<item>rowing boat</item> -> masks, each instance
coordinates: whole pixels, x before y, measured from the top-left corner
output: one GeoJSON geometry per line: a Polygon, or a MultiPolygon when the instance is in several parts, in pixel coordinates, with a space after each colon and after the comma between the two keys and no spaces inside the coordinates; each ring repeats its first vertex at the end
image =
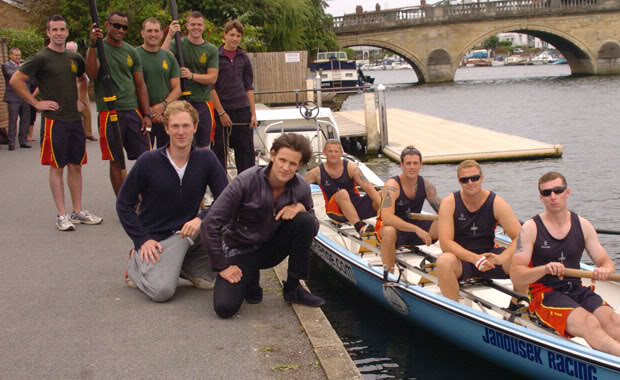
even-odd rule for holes
{"type": "MultiPolygon", "coordinates": [[[[422,326],[469,351],[523,375],[534,378],[555,379],[620,379],[620,358],[590,348],[582,338],[567,339],[540,325],[524,310],[514,313],[504,310],[513,294],[511,280],[499,280],[487,281],[473,280],[461,285],[459,303],[442,296],[432,271],[434,261],[442,251],[437,243],[430,246],[419,246],[399,250],[397,254],[397,269],[394,274],[384,272],[375,239],[360,240],[352,226],[333,224],[325,214],[323,197],[319,187],[312,184],[313,199],[320,224],[320,230],[313,243],[313,251],[341,276],[358,288],[369,297],[416,325],[422,326]]],[[[597,292],[616,310],[620,304],[620,284],[613,282],[596,282],[597,292]]],[[[502,244],[508,244],[510,240],[498,230],[496,241],[502,244]]],[[[590,266],[582,263],[582,269],[593,270],[590,266]]],[[[584,280],[584,285],[590,285],[589,280],[584,280]]]]}

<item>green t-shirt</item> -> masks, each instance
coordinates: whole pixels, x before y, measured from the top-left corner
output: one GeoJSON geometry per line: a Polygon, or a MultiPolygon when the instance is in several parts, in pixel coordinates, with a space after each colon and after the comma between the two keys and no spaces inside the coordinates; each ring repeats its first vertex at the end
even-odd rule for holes
{"type": "Polygon", "coordinates": [[[83,59],[76,53],[68,51],[61,53],[55,51],[47,47],[45,47],[27,60],[18,70],[22,72],[30,78],[35,78],[38,84],[41,100],[53,100],[59,104],[59,109],[56,111],[43,111],[42,116],[53,120],[72,121],[78,121],[82,120],[81,115],[77,108],[78,92],[76,82],[76,78],[81,77],[85,72],[85,65],[83,59]]]}
{"type": "MultiPolygon", "coordinates": [[[[184,61],[185,65],[192,73],[205,74],[209,68],[219,68],[219,60],[218,51],[216,47],[210,43],[205,41],[200,45],[196,45],[187,40],[187,36],[180,40],[183,47],[184,61]]],[[[189,97],[189,101],[200,102],[211,100],[211,92],[212,85],[204,85],[194,81],[188,81],[188,88],[192,93],[189,97]]],[[[176,55],[176,41],[172,40],[170,49],[172,53],[176,55]]]]}
{"type": "Polygon", "coordinates": [[[144,78],[147,85],[149,96],[149,101],[150,105],[161,103],[168,95],[171,89],[170,82],[170,78],[176,78],[180,77],[180,71],[178,62],[172,53],[161,48],[156,52],[151,52],[146,50],[141,46],[137,48],[142,61],[144,78]]]}
{"type": "MultiPolygon", "coordinates": [[[[110,71],[114,93],[117,98],[115,105],[117,110],[122,111],[133,110],[138,109],[138,104],[136,90],[133,76],[134,72],[142,72],[142,64],[140,56],[134,47],[122,41],[122,46],[118,47],[111,45],[104,40],[104,49],[105,55],[110,71]]],[[[109,110],[106,103],[103,99],[104,95],[103,78],[101,66],[95,80],[95,94],[98,112],[109,110]]]]}

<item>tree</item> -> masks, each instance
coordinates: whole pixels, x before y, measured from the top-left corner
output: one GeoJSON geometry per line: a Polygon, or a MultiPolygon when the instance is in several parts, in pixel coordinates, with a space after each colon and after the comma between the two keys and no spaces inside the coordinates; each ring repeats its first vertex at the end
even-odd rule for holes
{"type": "Polygon", "coordinates": [[[499,39],[497,35],[494,35],[490,37],[483,42],[483,47],[488,50],[492,50],[496,48],[497,47],[499,43],[499,39]]]}
{"type": "Polygon", "coordinates": [[[264,31],[265,40],[269,47],[270,51],[300,50],[306,48],[304,34],[311,16],[311,9],[307,0],[271,0],[276,12],[277,16],[264,25],[264,31]]]}
{"type": "Polygon", "coordinates": [[[22,54],[22,59],[25,59],[40,50],[44,45],[44,38],[34,29],[26,29],[0,28],[0,38],[4,38],[8,40],[8,47],[11,48],[15,47],[19,48],[22,54]]]}

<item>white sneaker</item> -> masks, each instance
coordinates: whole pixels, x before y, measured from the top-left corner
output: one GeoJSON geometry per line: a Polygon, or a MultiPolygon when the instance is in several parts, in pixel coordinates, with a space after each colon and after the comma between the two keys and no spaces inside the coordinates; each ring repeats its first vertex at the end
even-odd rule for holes
{"type": "Polygon", "coordinates": [[[56,227],[61,231],[71,231],[75,230],[75,225],[71,222],[68,214],[64,214],[66,215],[58,216],[57,218],[56,227]]]}
{"type": "Polygon", "coordinates": [[[70,221],[76,224],[80,224],[80,223],[89,225],[93,225],[100,224],[103,219],[93,214],[88,212],[90,211],[82,209],[79,213],[71,212],[70,216],[70,221]]]}
{"type": "Polygon", "coordinates": [[[211,281],[203,278],[198,277],[194,277],[189,275],[183,271],[181,271],[180,277],[190,281],[193,285],[195,287],[199,289],[208,290],[214,289],[215,281],[211,281]]]}

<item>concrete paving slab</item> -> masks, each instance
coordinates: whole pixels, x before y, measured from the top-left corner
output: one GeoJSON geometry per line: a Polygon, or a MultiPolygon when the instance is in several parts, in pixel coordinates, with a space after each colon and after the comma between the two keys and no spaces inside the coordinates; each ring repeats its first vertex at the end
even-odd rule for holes
{"type": "MultiPolygon", "coordinates": [[[[2,313],[0,320],[0,379],[299,379],[326,379],[325,375],[292,308],[283,301],[280,286],[272,270],[263,271],[261,282],[266,291],[264,301],[257,305],[243,305],[238,315],[230,320],[221,320],[212,309],[212,292],[196,289],[184,281],[171,301],[161,304],[153,303],[138,290],[128,288],[123,279],[131,243],[119,223],[114,207],[115,199],[108,177],[108,163],[101,160],[98,142],[87,142],[88,163],[83,170],[83,206],[104,219],[103,224],[96,226],[77,225],[74,232],[59,232],[55,226],[56,212],[48,185],[48,169],[39,164],[39,150],[35,141],[33,149],[19,149],[9,152],[4,145],[0,150],[1,232],[0,300],[2,313]]],[[[66,189],[67,205],[72,205],[66,189]]]]}

